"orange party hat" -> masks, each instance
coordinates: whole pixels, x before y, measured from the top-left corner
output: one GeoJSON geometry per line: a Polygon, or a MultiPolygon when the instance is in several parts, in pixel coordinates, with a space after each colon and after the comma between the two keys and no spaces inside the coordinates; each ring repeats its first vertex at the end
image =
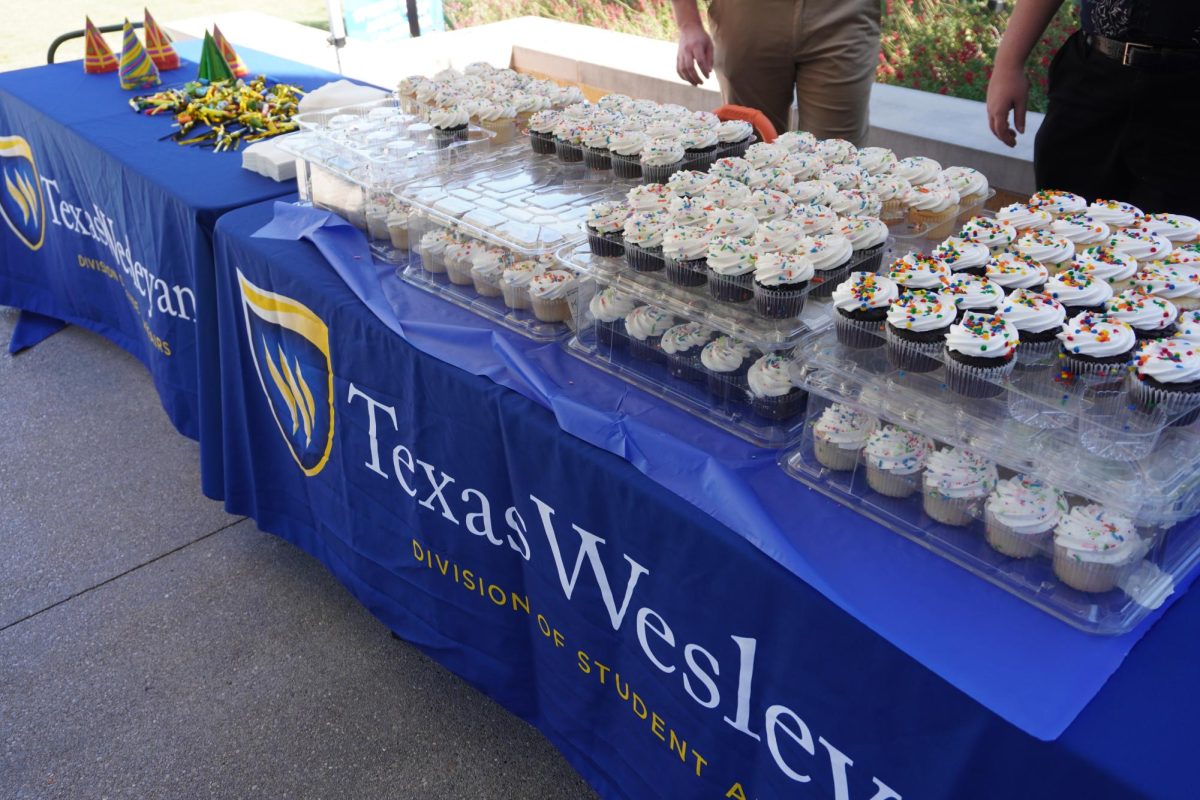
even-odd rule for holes
{"type": "Polygon", "coordinates": [[[146,50],[158,69],[163,71],[177,69],[180,65],[180,58],[172,46],[170,37],[157,24],[148,9],[144,9],[144,33],[146,50]]]}
{"type": "Polygon", "coordinates": [[[248,75],[249,71],[244,64],[233,47],[220,31],[218,27],[214,24],[213,29],[213,38],[219,50],[228,64],[233,75],[239,78],[248,75]]]}
{"type": "Polygon", "coordinates": [[[117,59],[99,31],[94,25],[90,18],[86,18],[85,33],[85,54],[84,65],[85,73],[99,74],[113,71],[118,69],[119,64],[117,59]]]}

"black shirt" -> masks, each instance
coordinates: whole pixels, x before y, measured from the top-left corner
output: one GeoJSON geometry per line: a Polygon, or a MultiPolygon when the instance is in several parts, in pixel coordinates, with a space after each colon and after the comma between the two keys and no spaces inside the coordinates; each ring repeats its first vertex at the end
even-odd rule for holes
{"type": "Polygon", "coordinates": [[[1082,27],[1084,31],[1120,41],[1178,48],[1200,47],[1200,0],[1080,0],[1082,27]]]}

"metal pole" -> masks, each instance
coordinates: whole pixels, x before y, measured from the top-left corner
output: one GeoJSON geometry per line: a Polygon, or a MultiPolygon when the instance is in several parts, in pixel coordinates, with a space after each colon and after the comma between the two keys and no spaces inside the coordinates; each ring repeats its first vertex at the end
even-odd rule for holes
{"type": "Polygon", "coordinates": [[[340,49],[346,45],[346,34],[342,2],[341,0],[326,0],[329,19],[329,26],[330,36],[326,39],[335,49],[338,73],[342,75],[342,67],[340,59],[340,49]]]}

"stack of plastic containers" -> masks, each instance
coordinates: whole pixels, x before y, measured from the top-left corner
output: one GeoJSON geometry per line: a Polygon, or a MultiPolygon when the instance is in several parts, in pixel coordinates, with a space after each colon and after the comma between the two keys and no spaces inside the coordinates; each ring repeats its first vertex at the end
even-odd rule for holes
{"type": "MultiPolygon", "coordinates": [[[[560,260],[582,273],[581,292],[575,307],[575,334],[566,345],[571,354],[752,443],[765,447],[782,447],[796,440],[804,427],[804,342],[830,325],[828,296],[814,281],[792,308],[779,310],[756,300],[751,289],[734,290],[710,278],[686,287],[670,279],[666,258],[659,269],[648,269],[633,247],[625,246],[631,257],[606,257],[593,254],[587,243],[560,250],[560,260]]],[[[878,253],[853,255],[849,269],[857,269],[865,260],[878,260],[878,253]]]]}
{"type": "Polygon", "coordinates": [[[420,179],[496,156],[491,133],[472,125],[454,133],[440,132],[415,115],[402,111],[396,100],[388,99],[302,114],[296,118],[303,133],[280,140],[282,148],[297,158],[301,197],[316,206],[334,212],[368,233],[374,253],[381,259],[398,265],[406,262],[407,210],[396,198],[396,189],[420,179]]]}
{"type": "Polygon", "coordinates": [[[804,342],[796,354],[807,366],[800,378],[810,397],[801,443],[780,456],[786,473],[1083,630],[1110,635],[1128,630],[1166,597],[1200,558],[1200,526],[1190,519],[1200,510],[1200,434],[1195,425],[1197,403],[1145,402],[1125,364],[1100,365],[1091,375],[1066,371],[1055,346],[1033,355],[1018,348],[1010,370],[975,370],[964,380],[961,362],[929,348],[918,353],[878,329],[837,325],[804,342]]]}
{"type": "Polygon", "coordinates": [[[409,229],[410,258],[401,276],[410,283],[528,337],[539,340],[552,340],[568,334],[573,319],[570,309],[579,289],[575,274],[555,262],[555,251],[584,237],[580,227],[591,203],[623,195],[627,187],[578,163],[565,163],[531,153],[527,145],[507,156],[476,164],[461,172],[409,184],[396,194],[399,202],[410,208],[409,229]]]}

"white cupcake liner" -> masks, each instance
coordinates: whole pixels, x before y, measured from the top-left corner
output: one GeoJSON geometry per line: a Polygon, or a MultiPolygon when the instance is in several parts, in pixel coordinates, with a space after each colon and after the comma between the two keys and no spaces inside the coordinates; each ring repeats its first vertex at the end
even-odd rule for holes
{"type": "Polygon", "coordinates": [[[813,448],[816,459],[822,466],[835,471],[852,471],[857,465],[862,449],[861,444],[858,448],[850,449],[842,448],[833,443],[814,434],[813,439],[813,448]]]}
{"type": "Polygon", "coordinates": [[[1136,556],[1125,562],[1113,564],[1088,561],[1075,557],[1074,551],[1055,544],[1053,555],[1053,566],[1055,574],[1063,583],[1072,588],[1085,593],[1103,593],[1117,588],[1120,582],[1136,568],[1141,559],[1136,556]]]}
{"type": "Polygon", "coordinates": [[[1020,533],[998,521],[990,512],[985,512],[985,536],[988,543],[993,549],[1002,554],[1014,558],[1023,559],[1032,558],[1049,552],[1053,528],[1034,533],[1020,533]]]}
{"type": "Polygon", "coordinates": [[[867,482],[870,488],[877,493],[891,498],[908,498],[920,490],[920,472],[905,474],[896,473],[876,466],[868,462],[866,472],[867,482]]]}

